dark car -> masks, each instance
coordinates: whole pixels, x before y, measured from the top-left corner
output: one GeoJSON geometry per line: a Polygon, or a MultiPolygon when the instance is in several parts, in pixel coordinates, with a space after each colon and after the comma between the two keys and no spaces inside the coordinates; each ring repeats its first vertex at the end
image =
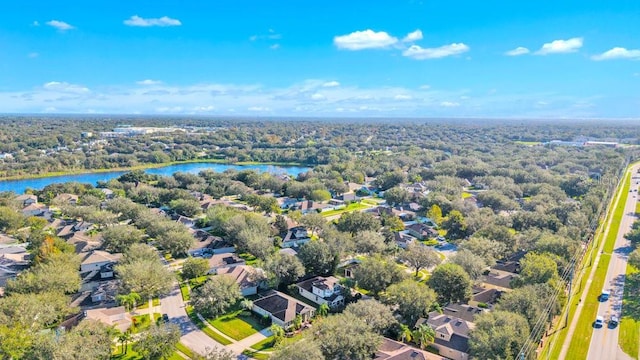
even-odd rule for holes
{"type": "Polygon", "coordinates": [[[165,313],[166,314],[162,314],[162,316],[160,320],[161,320],[161,322],[165,323],[169,322],[169,318],[167,314],[165,313]]]}
{"type": "Polygon", "coordinates": [[[612,315],[611,316],[608,323],[609,328],[614,328],[618,325],[619,321],[617,317],[618,316],[612,315]]]}

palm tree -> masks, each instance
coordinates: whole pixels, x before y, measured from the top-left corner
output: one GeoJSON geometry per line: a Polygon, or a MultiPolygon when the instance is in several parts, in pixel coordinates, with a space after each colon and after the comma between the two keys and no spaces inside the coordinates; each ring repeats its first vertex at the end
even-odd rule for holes
{"type": "Polygon", "coordinates": [[[284,338],[285,333],[284,329],[280,326],[276,324],[272,324],[269,328],[273,335],[274,340],[273,341],[273,346],[275,346],[279,344],[284,338]]]}
{"type": "Polygon", "coordinates": [[[132,311],[137,305],[137,303],[142,300],[141,299],[140,295],[134,292],[124,295],[120,295],[116,296],[116,301],[121,305],[125,306],[125,307],[128,311],[132,311]]]}
{"type": "Polygon", "coordinates": [[[131,333],[129,331],[125,331],[127,332],[121,333],[118,337],[118,341],[121,343],[122,347],[122,354],[126,354],[127,352],[127,346],[128,344],[132,339],[131,333]]]}
{"type": "Polygon", "coordinates": [[[321,317],[326,317],[328,314],[330,308],[329,307],[326,303],[324,303],[320,305],[317,311],[317,315],[321,317]]]}
{"type": "Polygon", "coordinates": [[[413,334],[416,341],[419,345],[422,350],[430,343],[434,341],[435,337],[435,332],[433,328],[427,324],[423,324],[425,323],[419,325],[413,334]]]}
{"type": "Polygon", "coordinates": [[[248,299],[244,299],[241,303],[242,308],[246,310],[251,311],[253,307],[253,303],[252,301],[248,299]]]}
{"type": "Polygon", "coordinates": [[[402,342],[410,342],[413,338],[413,334],[410,329],[407,325],[401,324],[400,331],[398,335],[398,339],[402,342]]]}

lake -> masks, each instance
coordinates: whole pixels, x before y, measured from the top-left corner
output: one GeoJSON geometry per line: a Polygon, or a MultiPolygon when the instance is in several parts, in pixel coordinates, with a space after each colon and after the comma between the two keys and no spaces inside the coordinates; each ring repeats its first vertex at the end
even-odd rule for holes
{"type": "MultiPolygon", "coordinates": [[[[260,172],[267,172],[277,174],[287,174],[295,177],[299,174],[311,169],[307,167],[287,166],[261,165],[233,165],[213,163],[187,163],[164,166],[166,167],[150,168],[144,171],[150,174],[168,176],[177,172],[194,173],[198,173],[204,170],[212,170],[216,172],[223,172],[228,169],[243,170],[254,170],[260,172]]],[[[96,185],[98,181],[107,181],[119,177],[129,171],[111,171],[113,172],[92,173],[56,176],[32,179],[10,180],[0,181],[0,192],[5,191],[12,191],[17,194],[22,194],[27,188],[36,189],[41,189],[50,184],[56,183],[71,182],[90,183],[88,184],[96,185]]]]}

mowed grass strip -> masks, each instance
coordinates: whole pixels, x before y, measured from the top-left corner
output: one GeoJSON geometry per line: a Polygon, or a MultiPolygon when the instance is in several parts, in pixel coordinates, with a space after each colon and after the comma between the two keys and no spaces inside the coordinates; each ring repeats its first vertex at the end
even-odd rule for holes
{"type": "Polygon", "coordinates": [[[226,335],[235,340],[241,340],[265,328],[255,318],[250,315],[246,316],[242,314],[244,310],[239,310],[228,314],[224,315],[213,320],[207,320],[211,325],[226,335]]]}
{"type": "Polygon", "coordinates": [[[628,198],[629,183],[631,175],[628,171],[619,193],[619,199],[616,207],[614,211],[610,229],[605,240],[603,251],[590,287],[586,297],[583,296],[584,306],[567,353],[567,359],[572,359],[581,360],[586,358],[590,345],[590,341],[593,331],[592,323],[595,321],[599,304],[598,297],[603,288],[611,257],[610,253],[612,252],[615,246],[615,242],[620,228],[620,222],[616,220],[623,218],[626,203],[628,198]]]}
{"type": "Polygon", "coordinates": [[[638,359],[638,354],[640,350],[640,270],[639,270],[628,264],[626,270],[626,277],[624,290],[622,314],[620,323],[619,344],[623,351],[634,359],[638,359]]]}
{"type": "MultiPolygon", "coordinates": [[[[609,221],[614,214],[609,207],[604,219],[594,236],[594,240],[589,245],[580,267],[584,269],[584,273],[580,280],[580,284],[576,283],[575,285],[582,289],[586,286],[586,282],[591,270],[592,261],[595,257],[592,252],[598,249],[593,248],[602,241],[604,236],[604,227],[609,221]]],[[[558,359],[570,327],[566,325],[562,328],[556,329],[551,338],[547,341],[541,354],[541,358],[547,358],[547,353],[551,350],[551,358],[558,359]]],[[[566,323],[571,324],[575,314],[575,311],[581,297],[582,292],[573,295],[570,302],[565,310],[569,312],[568,322],[566,323]]],[[[616,203],[616,199],[620,198],[623,194],[628,194],[628,189],[627,185],[630,175],[625,177],[623,184],[618,188],[614,197],[609,205],[612,206],[616,203]]],[[[557,325],[564,323],[564,319],[560,318],[557,325]]],[[[628,167],[630,168],[636,164],[633,164],[628,167]]],[[[624,205],[621,211],[624,212],[624,205]]],[[[621,204],[618,201],[618,206],[621,204]]],[[[565,313],[561,315],[564,317],[565,313]]]]}

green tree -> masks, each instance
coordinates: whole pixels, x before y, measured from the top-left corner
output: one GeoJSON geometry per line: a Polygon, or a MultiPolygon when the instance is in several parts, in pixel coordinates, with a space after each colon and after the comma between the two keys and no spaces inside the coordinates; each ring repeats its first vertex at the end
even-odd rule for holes
{"type": "Polygon", "coordinates": [[[547,254],[540,254],[532,252],[528,252],[520,261],[521,267],[519,278],[514,280],[514,286],[520,286],[528,284],[535,284],[546,283],[552,280],[559,280],[557,269],[557,265],[553,258],[547,254]]]}
{"type": "Polygon", "coordinates": [[[338,263],[338,256],[325,241],[319,240],[314,240],[308,242],[301,246],[298,252],[298,256],[304,266],[306,274],[311,275],[331,275],[335,270],[338,263]]]}
{"type": "Polygon", "coordinates": [[[143,237],[143,232],[130,225],[118,225],[107,227],[102,233],[103,241],[103,245],[106,250],[113,252],[124,252],[133,244],[141,242],[143,237]]]}
{"type": "Polygon", "coordinates": [[[301,216],[299,220],[299,223],[307,227],[311,230],[312,234],[315,235],[321,233],[327,225],[327,221],[321,214],[312,212],[301,216]]]}
{"type": "Polygon", "coordinates": [[[640,269],[640,249],[635,249],[629,254],[628,263],[633,266],[637,269],[640,269]]]}
{"type": "Polygon", "coordinates": [[[331,199],[331,194],[329,191],[322,189],[312,190],[309,196],[309,199],[315,201],[326,201],[330,199],[331,199]]]}
{"type": "Polygon", "coordinates": [[[413,333],[413,337],[420,347],[421,349],[425,349],[428,345],[434,341],[435,337],[435,331],[432,327],[425,323],[419,325],[413,333]]]}
{"type": "Polygon", "coordinates": [[[377,231],[380,229],[381,225],[380,221],[373,216],[372,214],[363,212],[353,211],[355,212],[351,212],[343,213],[339,219],[336,224],[336,228],[341,231],[351,233],[353,236],[359,232],[368,230],[373,231],[377,231]]]}
{"type": "Polygon", "coordinates": [[[186,254],[189,249],[193,244],[194,238],[190,233],[183,229],[178,230],[173,230],[161,235],[156,238],[156,243],[163,249],[169,252],[174,256],[178,256],[186,254]]]}
{"type": "Polygon", "coordinates": [[[496,260],[504,256],[506,249],[505,245],[499,242],[483,237],[478,237],[474,236],[469,239],[462,242],[460,246],[462,250],[466,250],[475,255],[481,257],[488,266],[495,264],[496,260]]]}
{"type": "Polygon", "coordinates": [[[355,244],[355,249],[356,253],[364,254],[368,254],[383,253],[388,247],[386,243],[383,235],[377,232],[369,230],[365,230],[357,233],[353,236],[353,240],[355,244]]]}
{"type": "Polygon", "coordinates": [[[410,328],[406,325],[404,324],[400,324],[400,326],[397,339],[398,340],[402,342],[411,342],[413,338],[413,333],[410,328]]]}
{"type": "Polygon", "coordinates": [[[132,292],[128,294],[121,294],[116,296],[116,300],[118,304],[125,306],[125,307],[128,311],[132,311],[142,299],[140,295],[134,292],[132,292]]]}
{"type": "Polygon", "coordinates": [[[25,219],[23,215],[15,210],[9,207],[5,206],[0,206],[0,230],[7,233],[11,233],[22,227],[24,225],[25,219]]]}
{"type": "Polygon", "coordinates": [[[133,349],[141,355],[145,360],[158,359],[168,359],[175,351],[175,346],[180,340],[181,333],[179,328],[174,324],[164,324],[160,326],[152,326],[149,330],[142,333],[142,335],[137,342],[133,345],[133,349]]]}
{"type": "Polygon", "coordinates": [[[44,261],[37,264],[28,270],[24,272],[14,280],[8,280],[6,287],[6,293],[30,293],[57,292],[69,294],[76,292],[80,289],[81,281],[78,270],[80,266],[80,260],[75,254],[63,253],[51,253],[44,261]]]}
{"type": "Polygon", "coordinates": [[[525,318],[518,314],[504,311],[493,311],[480,314],[475,320],[475,327],[470,333],[469,346],[470,350],[470,354],[473,358],[484,359],[496,359],[515,360],[520,350],[529,336],[529,327],[525,318]]]}
{"type": "Polygon", "coordinates": [[[546,283],[541,284],[527,285],[509,292],[502,295],[495,309],[502,310],[519,314],[526,318],[529,324],[530,328],[533,328],[542,316],[547,315],[547,322],[554,316],[559,314],[562,308],[562,302],[563,298],[556,299],[556,291],[552,286],[546,283]],[[549,309],[549,299],[555,299],[553,303],[549,309]]]}
{"type": "Polygon", "coordinates": [[[329,307],[326,303],[322,303],[318,308],[317,313],[318,316],[322,317],[326,317],[328,314],[330,309],[329,307]]]}
{"type": "Polygon", "coordinates": [[[482,274],[484,270],[488,268],[488,266],[484,258],[470,251],[471,250],[461,249],[453,256],[450,259],[451,262],[460,266],[466,271],[473,280],[477,280],[482,274]]]}
{"type": "Polygon", "coordinates": [[[129,253],[126,253],[121,262],[115,267],[115,271],[118,275],[121,281],[121,292],[127,294],[133,292],[137,293],[143,298],[148,298],[169,292],[172,287],[175,278],[173,273],[168,269],[164,267],[156,253],[153,254],[153,258],[148,258],[149,254],[144,254],[144,246],[149,247],[146,245],[142,245],[143,247],[136,247],[134,252],[141,253],[128,257],[129,253]]]}
{"type": "Polygon", "coordinates": [[[196,311],[206,317],[213,318],[223,314],[242,297],[239,286],[233,278],[229,276],[215,276],[206,281],[205,284],[195,289],[191,298],[191,304],[196,311]]]}
{"type": "Polygon", "coordinates": [[[465,238],[468,234],[466,222],[464,217],[460,211],[456,210],[452,210],[442,222],[441,227],[447,231],[447,237],[450,239],[461,239],[465,238]]]}
{"type": "Polygon", "coordinates": [[[271,356],[272,359],[285,360],[326,360],[317,342],[308,338],[304,338],[298,341],[293,342],[283,347],[277,347],[271,356]]]}
{"type": "Polygon", "coordinates": [[[182,274],[183,278],[187,279],[191,279],[206,275],[209,271],[209,264],[208,260],[203,258],[199,258],[189,257],[183,262],[182,267],[182,274]]]}
{"type": "Polygon", "coordinates": [[[361,300],[347,305],[343,313],[352,315],[356,318],[360,319],[366,323],[375,333],[382,333],[398,322],[394,317],[391,309],[387,306],[374,299],[370,299],[368,300],[361,300]]]}
{"type": "Polygon", "coordinates": [[[271,278],[274,286],[284,285],[288,285],[294,282],[305,274],[305,269],[303,265],[297,257],[292,255],[278,253],[266,260],[265,269],[271,278]]]}
{"type": "Polygon", "coordinates": [[[392,261],[379,256],[364,258],[359,266],[354,269],[354,277],[359,287],[369,290],[375,295],[385,290],[390,285],[402,281],[405,276],[404,272],[392,261]]]}
{"type": "Polygon", "coordinates": [[[399,283],[390,285],[382,295],[382,301],[387,304],[394,306],[405,321],[404,322],[409,324],[413,324],[421,317],[426,317],[430,309],[434,304],[436,300],[436,295],[434,291],[428,287],[413,280],[407,279],[399,283]]]}
{"type": "Polygon", "coordinates": [[[365,322],[351,314],[340,314],[332,316],[326,318],[314,325],[314,340],[319,344],[322,354],[328,359],[346,359],[361,360],[370,359],[375,353],[379,345],[382,341],[382,337],[374,332],[365,322]]]}
{"type": "Polygon", "coordinates": [[[409,201],[409,194],[407,190],[403,188],[399,187],[394,187],[389,189],[384,192],[384,197],[388,204],[394,205],[401,204],[405,203],[409,201]]]}
{"type": "Polygon", "coordinates": [[[435,268],[429,280],[429,284],[433,290],[434,289],[438,296],[437,297],[439,303],[444,305],[444,304],[460,302],[465,302],[469,300],[471,296],[471,279],[461,266],[453,263],[445,263],[435,268]]]}
{"type": "Polygon", "coordinates": [[[269,328],[272,334],[273,338],[273,346],[278,346],[284,340],[285,334],[285,330],[280,326],[276,324],[272,324],[269,328]]]}
{"type": "Polygon", "coordinates": [[[443,216],[442,211],[440,207],[436,204],[433,204],[429,209],[427,212],[427,217],[432,220],[438,225],[442,224],[443,216]]]}
{"type": "Polygon", "coordinates": [[[441,260],[436,251],[416,241],[407,245],[407,249],[398,256],[400,260],[408,264],[411,268],[415,270],[415,276],[419,276],[419,271],[424,268],[429,268],[438,265],[441,261],[441,260]]]}

